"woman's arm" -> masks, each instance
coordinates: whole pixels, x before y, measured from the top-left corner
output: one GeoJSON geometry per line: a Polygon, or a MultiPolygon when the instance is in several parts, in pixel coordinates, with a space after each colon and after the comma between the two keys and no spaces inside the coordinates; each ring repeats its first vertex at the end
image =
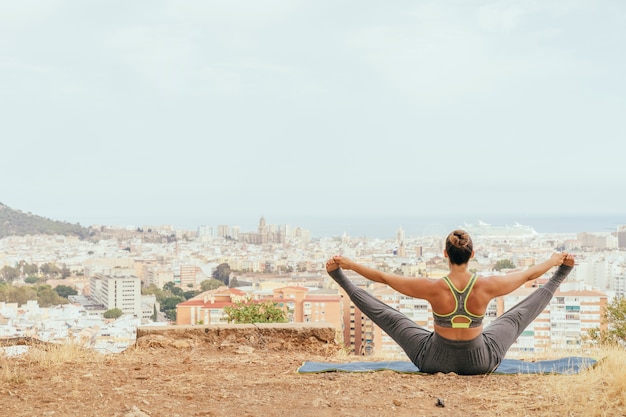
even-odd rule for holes
{"type": "Polygon", "coordinates": [[[351,270],[372,281],[388,285],[395,290],[403,294],[417,298],[429,300],[433,295],[436,288],[434,284],[434,280],[423,278],[406,277],[398,275],[386,273],[357,263],[348,258],[341,256],[336,256],[327,261],[327,272],[340,267],[347,270],[351,270]]]}
{"type": "Polygon", "coordinates": [[[504,275],[486,277],[481,285],[491,298],[508,294],[521,286],[526,282],[539,278],[553,267],[563,264],[566,259],[573,264],[573,256],[563,252],[561,253],[555,253],[547,260],[539,264],[534,265],[523,271],[514,272],[504,275]]]}

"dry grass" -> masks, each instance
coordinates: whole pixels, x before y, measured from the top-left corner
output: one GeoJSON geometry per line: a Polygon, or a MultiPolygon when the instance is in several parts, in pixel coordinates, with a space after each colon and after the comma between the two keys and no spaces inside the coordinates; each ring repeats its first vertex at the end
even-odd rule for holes
{"type": "Polygon", "coordinates": [[[549,389],[558,402],[563,404],[563,415],[570,416],[605,416],[609,417],[624,416],[624,411],[626,407],[626,349],[614,347],[616,348],[606,348],[599,351],[596,357],[601,359],[595,367],[570,378],[555,378],[549,389]]]}
{"type": "Polygon", "coordinates": [[[605,347],[592,352],[588,351],[583,354],[579,351],[556,351],[548,352],[540,359],[552,359],[570,356],[579,356],[592,357],[598,360],[594,367],[573,375],[545,375],[537,378],[537,383],[542,385],[538,393],[534,390],[527,392],[516,392],[517,385],[514,376],[500,375],[504,382],[501,392],[490,392],[485,395],[494,397],[492,403],[487,406],[485,416],[493,417],[497,416],[518,417],[558,415],[572,417],[609,417],[626,416],[626,349],[617,347],[605,347]],[[508,399],[503,403],[502,398],[508,399]]]}
{"type": "Polygon", "coordinates": [[[6,382],[15,384],[19,384],[27,382],[26,377],[29,369],[37,368],[52,371],[58,370],[61,368],[67,369],[73,365],[78,365],[83,366],[90,363],[103,360],[103,355],[93,350],[87,349],[79,345],[73,343],[61,344],[45,344],[41,343],[30,346],[27,352],[16,357],[10,357],[0,353],[0,382],[6,382]]]}
{"type": "MultiPolygon", "coordinates": [[[[588,352],[550,352],[540,359],[570,356],[590,356],[601,359],[594,367],[574,375],[490,375],[467,377],[452,375],[405,375],[389,372],[362,374],[339,373],[301,376],[293,372],[303,360],[321,360],[305,352],[259,351],[244,354],[234,348],[230,351],[203,349],[135,348],[118,355],[105,355],[70,344],[63,345],[31,346],[28,352],[16,357],[0,356],[0,402],[11,408],[13,416],[39,415],[44,410],[57,410],[57,416],[73,415],[79,409],[85,416],[124,415],[125,407],[134,404],[141,406],[152,417],[171,415],[170,411],[179,407],[203,407],[209,396],[225,410],[204,414],[200,411],[189,415],[230,415],[243,407],[249,411],[245,416],[264,415],[278,415],[287,409],[300,410],[301,416],[350,415],[361,409],[361,415],[396,416],[479,416],[483,417],[570,416],[610,417],[626,415],[626,350],[617,348],[588,352]],[[285,410],[280,411],[266,386],[273,386],[285,403],[285,410]],[[435,399],[440,397],[446,400],[446,408],[434,407],[435,399]],[[318,403],[328,404],[322,407],[311,406],[318,403]]],[[[339,361],[364,359],[346,355],[345,351],[338,351],[325,359],[339,361]]],[[[384,360],[377,356],[366,360],[384,360]]]]}

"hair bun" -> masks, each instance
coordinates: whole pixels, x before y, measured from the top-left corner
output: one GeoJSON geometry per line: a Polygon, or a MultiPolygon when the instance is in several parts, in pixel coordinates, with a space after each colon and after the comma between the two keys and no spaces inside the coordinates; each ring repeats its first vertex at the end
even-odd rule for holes
{"type": "Polygon", "coordinates": [[[473,250],[473,245],[472,240],[468,233],[460,228],[451,232],[446,239],[446,250],[451,262],[451,263],[459,265],[466,264],[472,256],[473,250]]]}

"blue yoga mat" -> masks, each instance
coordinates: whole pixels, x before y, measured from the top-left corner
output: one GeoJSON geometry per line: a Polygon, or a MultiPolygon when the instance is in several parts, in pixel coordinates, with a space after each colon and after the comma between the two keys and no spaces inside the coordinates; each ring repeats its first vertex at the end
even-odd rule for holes
{"type": "MultiPolygon", "coordinates": [[[[565,357],[560,359],[531,362],[514,359],[504,359],[500,365],[493,373],[500,374],[575,374],[594,365],[598,360],[586,357],[565,357]]],[[[297,372],[302,373],[343,372],[370,372],[386,370],[390,370],[402,373],[420,373],[419,369],[412,363],[408,361],[389,361],[367,362],[362,361],[360,362],[332,363],[318,362],[304,362],[297,372]]]]}

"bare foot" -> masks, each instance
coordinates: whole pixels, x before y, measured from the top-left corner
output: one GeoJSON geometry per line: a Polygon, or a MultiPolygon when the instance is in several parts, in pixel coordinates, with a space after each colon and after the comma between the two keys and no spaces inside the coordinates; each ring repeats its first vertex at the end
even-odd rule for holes
{"type": "Polygon", "coordinates": [[[328,260],[326,264],[326,268],[327,272],[330,272],[339,268],[339,266],[334,259],[335,258],[332,258],[328,260]]]}

